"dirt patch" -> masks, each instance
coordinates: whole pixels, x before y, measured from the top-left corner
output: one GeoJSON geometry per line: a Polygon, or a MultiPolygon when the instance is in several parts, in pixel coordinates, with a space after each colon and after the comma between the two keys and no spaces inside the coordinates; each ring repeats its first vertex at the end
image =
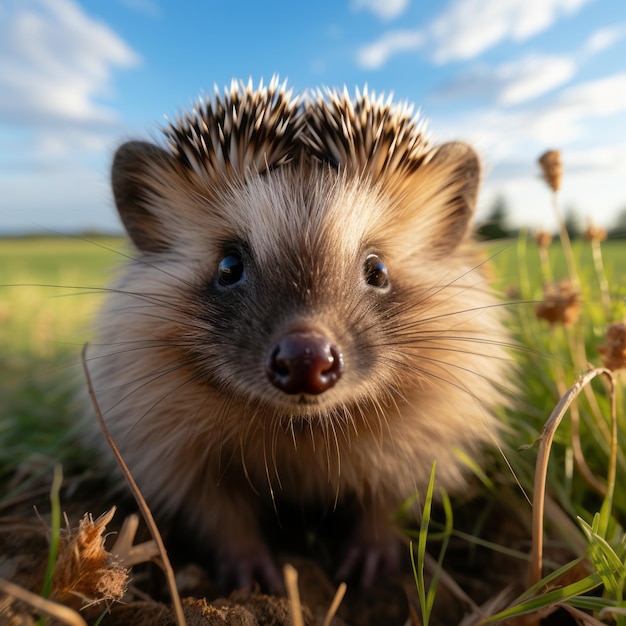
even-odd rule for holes
{"type": "MultiPolygon", "coordinates": [[[[164,574],[156,562],[141,562],[130,567],[119,596],[109,591],[112,583],[120,591],[119,573],[126,570],[125,563],[110,554],[123,522],[134,507],[121,507],[112,519],[92,518],[84,511],[101,513],[108,496],[98,489],[88,488],[89,498],[83,495],[79,491],[65,490],[62,500],[69,526],[65,529],[58,562],[68,562],[71,575],[56,576],[51,598],[78,611],[89,624],[93,624],[108,606],[109,612],[100,622],[102,626],[156,625],[165,626],[176,623],[164,574]],[[79,550],[87,550],[92,568],[109,579],[104,588],[91,580],[92,588],[86,587],[83,579],[89,575],[79,564],[79,550]],[[72,583],[71,576],[80,578],[79,584],[72,583]],[[81,528],[86,532],[82,540],[78,533],[81,528]]],[[[479,604],[491,602],[508,586],[508,595],[500,597],[503,602],[516,596],[525,573],[517,561],[453,537],[446,553],[443,578],[439,582],[430,624],[434,626],[460,625],[469,614],[479,615],[479,604]]],[[[287,597],[266,595],[257,589],[251,593],[235,592],[225,598],[217,592],[208,563],[196,562],[185,553],[171,547],[177,587],[183,599],[184,614],[188,625],[285,626],[292,624],[292,605],[287,597]]],[[[32,511],[33,500],[25,499],[0,517],[0,577],[36,594],[42,594],[49,549],[49,528],[47,520],[47,495],[42,491],[37,503],[41,518],[32,511]]],[[[366,589],[350,584],[331,626],[421,625],[420,606],[407,548],[403,571],[366,589]]],[[[324,623],[338,586],[332,579],[327,566],[314,556],[292,552],[278,550],[276,557],[279,566],[292,565],[298,573],[298,589],[302,604],[302,619],[307,626],[320,626],[324,623]]],[[[515,517],[494,510],[490,539],[511,546],[524,543],[526,530],[515,517]]],[[[0,590],[0,624],[33,624],[36,613],[30,605],[0,590]]],[[[151,539],[142,525],[124,550],[129,553],[147,546],[151,539]]],[[[477,502],[466,507],[470,517],[483,506],[477,502]]],[[[65,622],[47,620],[49,624],[61,624],[65,622]]],[[[434,555],[439,548],[435,541],[434,555]]]]}
{"type": "MultiPolygon", "coordinates": [[[[107,544],[115,537],[105,529],[101,520],[84,516],[78,527],[63,531],[51,597],[55,601],[78,610],[88,623],[93,623],[107,605],[111,611],[101,622],[102,626],[155,625],[164,626],[176,623],[164,577],[159,567],[153,563],[140,564],[131,570],[122,584],[119,573],[126,571],[112,554],[105,552],[97,554],[100,543],[108,533],[107,544]]],[[[184,613],[188,625],[280,626],[292,624],[291,607],[287,597],[266,595],[257,590],[251,593],[235,592],[226,598],[217,596],[208,568],[195,563],[184,563],[177,559],[176,576],[177,585],[183,598],[184,613]]],[[[36,594],[40,594],[43,588],[49,549],[49,530],[44,521],[34,518],[7,517],[0,520],[0,577],[36,594]]],[[[404,574],[385,582],[366,592],[349,592],[333,622],[333,626],[376,624],[406,624],[409,613],[409,602],[405,590],[411,587],[404,574]]],[[[281,565],[289,563],[299,572],[298,587],[302,603],[302,616],[306,625],[322,624],[335,595],[336,587],[321,567],[312,559],[295,555],[279,555],[278,560],[281,565]]],[[[0,623],[29,624],[35,617],[35,613],[29,604],[0,593],[0,623]]]]}

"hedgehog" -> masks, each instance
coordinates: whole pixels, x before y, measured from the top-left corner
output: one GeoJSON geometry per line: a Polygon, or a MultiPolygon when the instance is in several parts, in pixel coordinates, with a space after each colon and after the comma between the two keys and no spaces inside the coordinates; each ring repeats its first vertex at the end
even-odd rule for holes
{"type": "MultiPolygon", "coordinates": [[[[350,525],[334,567],[339,579],[356,579],[366,586],[397,568],[402,553],[390,518],[403,501],[426,488],[435,461],[438,485],[452,493],[466,486],[466,457],[480,461],[485,448],[497,445],[501,428],[497,410],[505,400],[507,334],[471,228],[480,181],[480,162],[475,150],[460,141],[434,145],[412,107],[366,90],[324,89],[298,94],[275,78],[268,85],[236,82],[165,125],[162,142],[129,141],[118,148],[112,163],[112,188],[117,209],[133,249],[98,316],[87,360],[95,395],[110,432],[151,507],[165,523],[186,528],[196,549],[215,558],[217,581],[225,588],[249,587],[256,582],[273,591],[282,585],[266,536],[267,525],[284,525],[283,510],[319,510],[331,520],[343,510],[351,510],[350,525]]],[[[89,413],[91,437],[104,449],[103,439],[89,413]]]]}

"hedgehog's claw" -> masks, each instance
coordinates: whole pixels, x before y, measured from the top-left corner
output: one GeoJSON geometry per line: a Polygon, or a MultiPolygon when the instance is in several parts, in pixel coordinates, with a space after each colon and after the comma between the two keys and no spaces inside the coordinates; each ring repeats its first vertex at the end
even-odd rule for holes
{"type": "Polygon", "coordinates": [[[387,525],[374,524],[364,518],[358,526],[348,544],[342,561],[336,573],[336,579],[340,581],[351,580],[357,580],[363,588],[371,587],[375,580],[381,577],[390,575],[399,570],[401,557],[399,540],[387,525]]]}
{"type": "Polygon", "coordinates": [[[221,551],[217,569],[217,588],[224,593],[229,593],[234,590],[244,590],[250,592],[255,584],[260,585],[261,589],[272,594],[281,594],[284,590],[284,585],[267,547],[261,543],[244,553],[235,550],[221,551]]]}

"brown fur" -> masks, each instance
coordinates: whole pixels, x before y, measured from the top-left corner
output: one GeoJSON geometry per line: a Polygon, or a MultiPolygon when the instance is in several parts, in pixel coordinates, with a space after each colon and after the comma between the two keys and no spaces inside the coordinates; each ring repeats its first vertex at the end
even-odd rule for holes
{"type": "Polygon", "coordinates": [[[468,239],[479,179],[478,157],[466,145],[454,143],[432,148],[407,110],[360,94],[354,101],[336,91],[300,102],[274,87],[254,91],[235,85],[231,92],[168,128],[169,150],[136,142],[120,147],[113,166],[113,186],[118,209],[137,250],[113,288],[99,319],[88,362],[98,400],[110,429],[150,505],[170,516],[182,512],[200,541],[242,554],[261,545],[255,522],[259,508],[270,507],[276,497],[303,504],[321,502],[331,507],[346,497],[356,497],[375,518],[383,517],[426,483],[434,460],[441,485],[452,491],[464,483],[459,451],[477,456],[484,445],[497,442],[498,424],[492,409],[502,401],[506,339],[497,305],[468,239]],[[271,385],[264,371],[267,353],[282,332],[303,325],[319,329],[342,349],[346,371],[335,386],[314,398],[286,395],[271,385]],[[220,258],[234,244],[244,251],[246,282],[229,289],[216,288],[215,277],[220,258]],[[270,132],[260,139],[244,124],[235,130],[230,110],[250,108],[253,122],[266,115],[282,132],[277,149],[270,132]],[[363,278],[363,262],[370,252],[378,254],[389,271],[389,290],[375,290],[363,278]],[[227,146],[238,145],[231,163],[227,146]]]}

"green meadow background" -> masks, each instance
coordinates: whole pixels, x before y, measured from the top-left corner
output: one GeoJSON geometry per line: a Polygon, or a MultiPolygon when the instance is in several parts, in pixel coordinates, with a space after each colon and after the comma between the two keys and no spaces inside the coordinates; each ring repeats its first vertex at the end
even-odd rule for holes
{"type": "Polygon", "coordinates": [[[0,238],[0,497],[28,487],[19,479],[22,470],[28,477],[28,481],[48,472],[57,459],[63,461],[66,471],[84,466],[87,461],[74,439],[80,411],[76,401],[76,391],[83,382],[80,355],[82,346],[89,337],[89,327],[103,295],[102,290],[123,260],[126,248],[122,239],[108,238],[83,239],[66,237],[0,238]],[[13,477],[17,471],[18,480],[8,484],[1,479],[13,477]]]}
{"type": "MultiPolygon", "coordinates": [[[[109,284],[115,272],[132,252],[122,238],[104,237],[89,239],[64,237],[0,238],[0,345],[3,358],[18,359],[53,359],[77,351],[88,337],[90,321],[103,296],[102,290],[109,284]]],[[[517,286],[527,277],[537,298],[541,298],[541,278],[536,244],[531,240],[521,247],[517,240],[505,240],[485,244],[495,285],[502,290],[517,286]]],[[[626,279],[626,239],[603,242],[602,249],[606,273],[623,283],[626,279]]],[[[576,240],[573,245],[582,280],[595,281],[594,270],[590,246],[584,240],[576,240]]],[[[566,267],[559,245],[556,241],[549,250],[555,278],[567,276],[566,267]]],[[[593,307],[597,302],[585,302],[593,307]]]]}
{"type": "MultiPolygon", "coordinates": [[[[0,239],[0,449],[4,450],[5,472],[26,457],[56,455],[65,434],[77,420],[75,390],[82,381],[80,354],[83,343],[89,339],[91,322],[105,294],[105,288],[132,251],[121,238],[30,237],[0,239]]],[[[518,240],[503,240],[484,244],[495,286],[510,295],[514,324],[530,325],[529,336],[521,340],[536,342],[528,348],[542,355],[552,350],[538,335],[549,335],[546,325],[534,319],[534,304],[514,304],[520,300],[541,300],[542,292],[538,252],[534,240],[523,237],[518,240]]],[[[626,240],[603,242],[603,256],[607,275],[624,283],[626,272],[626,240]]],[[[594,344],[599,346],[604,331],[600,303],[595,289],[592,296],[583,304],[590,320],[601,320],[586,325],[590,358],[596,357],[594,344]]],[[[589,243],[576,239],[574,249],[583,283],[597,283],[589,243]]],[[[549,247],[553,272],[556,278],[568,274],[558,240],[549,247]]],[[[552,396],[542,404],[554,401],[552,396]]]]}

